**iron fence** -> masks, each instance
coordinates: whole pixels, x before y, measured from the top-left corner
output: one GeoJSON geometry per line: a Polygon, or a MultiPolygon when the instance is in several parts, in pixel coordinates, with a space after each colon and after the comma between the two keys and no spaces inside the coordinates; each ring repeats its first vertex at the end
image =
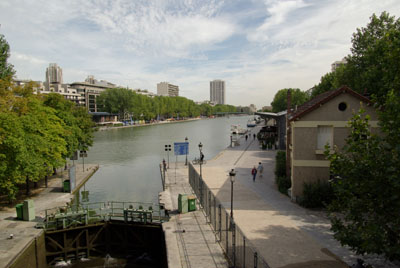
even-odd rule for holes
{"type": "Polygon", "coordinates": [[[241,229],[236,225],[234,221],[231,222],[230,215],[227,210],[206,185],[191,163],[189,163],[189,182],[196,195],[208,221],[214,230],[214,233],[222,248],[229,262],[231,267],[244,268],[269,268],[269,266],[265,260],[260,255],[255,248],[246,237],[241,229]]]}

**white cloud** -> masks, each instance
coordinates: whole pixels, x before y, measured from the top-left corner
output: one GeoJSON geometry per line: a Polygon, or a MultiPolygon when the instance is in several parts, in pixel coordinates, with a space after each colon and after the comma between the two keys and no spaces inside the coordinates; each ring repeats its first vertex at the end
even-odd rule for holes
{"type": "Polygon", "coordinates": [[[307,6],[303,0],[294,0],[286,1],[272,0],[268,0],[264,3],[266,4],[267,17],[262,25],[258,27],[253,31],[248,34],[248,39],[251,41],[263,42],[268,41],[269,37],[269,32],[272,28],[280,25],[286,22],[291,13],[299,9],[307,6]]]}
{"type": "Polygon", "coordinates": [[[15,65],[18,77],[43,81],[48,63],[56,61],[63,69],[65,82],[82,81],[89,74],[124,86],[146,88],[154,92],[159,81],[167,81],[180,85],[181,95],[196,100],[209,99],[209,81],[213,79],[225,79],[227,87],[227,99],[230,104],[243,105],[254,103],[259,107],[269,105],[276,91],[285,87],[298,87],[304,90],[318,83],[320,77],[330,70],[330,64],[348,54],[351,44],[351,34],[359,27],[365,26],[373,12],[379,14],[385,10],[396,17],[400,15],[400,2],[396,0],[377,1],[369,0],[350,1],[346,0],[332,0],[328,1],[308,0],[267,1],[261,0],[244,1],[143,0],[101,0],[73,1],[51,0],[21,1],[2,0],[0,4],[1,30],[11,47],[11,63],[15,65]]]}
{"type": "Polygon", "coordinates": [[[158,56],[187,57],[190,52],[221,42],[228,38],[234,33],[235,27],[234,23],[222,18],[216,17],[214,15],[219,6],[212,2],[200,6],[193,10],[192,1],[188,1],[181,3],[180,10],[169,9],[174,5],[167,5],[164,1],[146,2],[148,4],[138,5],[130,5],[131,1],[117,1],[115,2],[110,2],[105,6],[92,6],[87,4],[86,14],[87,18],[95,23],[107,32],[119,35],[123,35],[126,43],[125,47],[134,52],[140,54],[144,52],[154,54],[158,56]]]}
{"type": "Polygon", "coordinates": [[[48,62],[46,60],[29,55],[21,54],[23,53],[13,52],[11,55],[11,60],[20,61],[27,61],[31,64],[38,65],[47,64],[48,62]]]}

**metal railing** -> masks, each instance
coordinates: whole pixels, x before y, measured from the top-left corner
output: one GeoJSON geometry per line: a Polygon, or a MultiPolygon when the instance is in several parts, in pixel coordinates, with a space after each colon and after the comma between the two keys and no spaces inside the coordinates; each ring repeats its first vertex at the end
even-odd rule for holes
{"type": "Polygon", "coordinates": [[[108,201],[106,202],[100,202],[84,204],[75,204],[68,206],[58,207],[45,210],[45,218],[43,222],[37,225],[38,228],[43,228],[47,230],[62,229],[73,227],[80,225],[85,225],[102,221],[119,220],[126,222],[137,222],[145,224],[152,223],[161,223],[169,220],[169,216],[165,214],[164,208],[157,204],[149,203],[130,202],[108,201]]]}
{"type": "Polygon", "coordinates": [[[222,248],[227,258],[230,263],[231,267],[250,268],[267,268],[271,267],[267,263],[257,251],[256,249],[246,237],[241,229],[236,225],[234,221],[231,222],[230,215],[227,210],[206,185],[191,163],[189,165],[189,182],[198,199],[209,222],[214,230],[214,233],[222,248]]]}

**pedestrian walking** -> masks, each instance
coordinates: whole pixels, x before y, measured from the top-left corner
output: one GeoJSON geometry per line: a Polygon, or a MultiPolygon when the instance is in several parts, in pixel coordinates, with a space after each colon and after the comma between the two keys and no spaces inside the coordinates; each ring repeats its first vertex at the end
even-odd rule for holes
{"type": "Polygon", "coordinates": [[[255,132],[254,134],[253,132],[253,140],[255,140],[256,136],[255,132]]]}
{"type": "Polygon", "coordinates": [[[263,170],[263,166],[261,162],[259,162],[259,164],[257,168],[257,170],[260,178],[261,177],[262,177],[263,170]]]}
{"type": "Polygon", "coordinates": [[[246,133],[245,138],[246,142],[248,139],[248,135],[246,133]]]}
{"type": "Polygon", "coordinates": [[[251,171],[251,173],[253,177],[253,181],[254,183],[257,175],[257,170],[255,165],[251,171]]]}
{"type": "Polygon", "coordinates": [[[164,173],[167,169],[166,162],[164,158],[162,162],[163,163],[163,167],[164,173]]]}

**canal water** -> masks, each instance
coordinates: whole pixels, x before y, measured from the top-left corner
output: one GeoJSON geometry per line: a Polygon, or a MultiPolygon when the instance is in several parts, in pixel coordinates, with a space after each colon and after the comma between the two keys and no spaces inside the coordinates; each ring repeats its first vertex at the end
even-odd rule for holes
{"type": "Polygon", "coordinates": [[[167,160],[168,156],[164,146],[170,144],[172,149],[169,155],[170,168],[174,168],[174,162],[185,162],[185,156],[175,156],[173,150],[173,142],[184,142],[187,136],[189,144],[188,161],[199,157],[198,143],[202,142],[205,159],[211,159],[228,146],[230,141],[230,127],[234,124],[240,124],[244,129],[250,116],[231,116],[211,119],[205,119],[185,122],[171,123],[157,125],[115,129],[96,132],[93,145],[88,153],[88,158],[85,158],[85,163],[99,164],[100,168],[93,176],[80,190],[76,197],[82,202],[124,201],[158,203],[158,194],[162,189],[159,166],[163,159],[167,160]]]}

